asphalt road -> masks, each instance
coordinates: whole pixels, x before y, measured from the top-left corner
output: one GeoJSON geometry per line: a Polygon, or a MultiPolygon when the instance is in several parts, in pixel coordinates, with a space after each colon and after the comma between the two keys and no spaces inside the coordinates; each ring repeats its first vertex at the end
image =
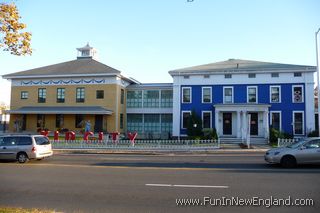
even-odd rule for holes
{"type": "MultiPolygon", "coordinates": [[[[0,206],[5,206],[29,208],[42,208],[53,209],[60,212],[258,212],[320,212],[320,166],[305,166],[292,169],[284,169],[278,166],[271,166],[264,162],[262,153],[216,153],[218,154],[198,155],[134,155],[90,154],[86,155],[78,154],[60,154],[42,161],[32,161],[23,165],[13,162],[0,162],[0,206]],[[288,199],[282,202],[293,202],[297,199],[313,199],[313,206],[275,206],[267,207],[271,201],[271,197],[275,198],[288,199]],[[203,204],[199,206],[177,206],[178,199],[185,198],[198,199],[203,204]],[[259,203],[258,199],[269,199],[260,202],[261,206],[235,206],[236,201],[241,202],[240,199],[251,199],[255,199],[255,204],[259,203]],[[226,199],[234,200],[233,206],[214,206],[219,202],[232,203],[226,199]]],[[[309,201],[299,200],[301,204],[309,201]]]]}

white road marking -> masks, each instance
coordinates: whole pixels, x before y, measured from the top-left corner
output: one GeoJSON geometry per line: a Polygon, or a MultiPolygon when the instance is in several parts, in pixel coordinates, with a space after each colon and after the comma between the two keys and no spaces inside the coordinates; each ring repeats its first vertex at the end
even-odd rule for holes
{"type": "Polygon", "coordinates": [[[178,187],[193,188],[229,188],[229,186],[221,186],[205,185],[181,185],[165,184],[145,184],[146,186],[150,186],[165,187],[178,187]]]}
{"type": "Polygon", "coordinates": [[[162,187],[160,186],[165,187],[172,187],[172,184],[144,184],[147,186],[157,186],[162,187]]]}
{"type": "Polygon", "coordinates": [[[172,185],[175,187],[182,187],[197,188],[229,188],[229,186],[217,186],[203,185],[172,185]]]}

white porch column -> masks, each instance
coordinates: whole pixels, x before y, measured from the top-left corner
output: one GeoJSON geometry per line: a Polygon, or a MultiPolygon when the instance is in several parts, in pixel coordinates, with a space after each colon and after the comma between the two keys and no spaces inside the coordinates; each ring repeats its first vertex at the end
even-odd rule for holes
{"type": "Polygon", "coordinates": [[[219,115],[220,111],[219,110],[215,110],[215,127],[218,137],[220,136],[220,130],[219,119],[219,115]]]}
{"type": "Polygon", "coordinates": [[[247,126],[247,111],[243,111],[242,122],[242,140],[244,141],[246,140],[247,126]]]}
{"type": "Polygon", "coordinates": [[[180,90],[180,82],[177,82],[177,78],[180,78],[178,77],[174,77],[173,94],[173,120],[172,131],[172,135],[176,137],[180,137],[180,130],[181,114],[180,103],[181,105],[180,90]]]}
{"type": "Polygon", "coordinates": [[[268,138],[269,136],[269,115],[268,111],[264,111],[263,117],[264,131],[265,129],[264,134],[264,138],[268,138]]]}
{"type": "Polygon", "coordinates": [[[240,110],[237,110],[237,138],[241,138],[241,123],[240,110]]]}

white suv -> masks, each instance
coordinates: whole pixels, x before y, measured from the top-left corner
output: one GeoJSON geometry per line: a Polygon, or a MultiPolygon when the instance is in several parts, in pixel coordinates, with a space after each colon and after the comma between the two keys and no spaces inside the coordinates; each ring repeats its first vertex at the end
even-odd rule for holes
{"type": "Polygon", "coordinates": [[[50,142],[48,138],[42,135],[2,135],[0,138],[0,159],[9,159],[13,160],[16,159],[20,163],[24,163],[31,159],[35,159],[40,160],[46,157],[49,157],[53,155],[52,147],[50,142]]]}

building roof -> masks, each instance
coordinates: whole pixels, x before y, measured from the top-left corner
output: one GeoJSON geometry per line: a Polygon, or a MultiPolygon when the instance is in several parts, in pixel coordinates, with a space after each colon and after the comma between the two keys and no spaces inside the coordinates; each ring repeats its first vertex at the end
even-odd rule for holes
{"type": "Polygon", "coordinates": [[[19,72],[8,74],[2,77],[8,79],[17,78],[29,78],[38,77],[67,76],[79,76],[102,75],[117,75],[121,73],[120,71],[90,58],[86,58],[82,59],[79,59],[65,62],[47,66],[37,68],[19,72]]]}
{"type": "Polygon", "coordinates": [[[104,108],[99,106],[43,106],[39,107],[27,106],[26,107],[22,107],[16,110],[7,110],[6,113],[9,114],[94,114],[109,115],[113,113],[113,111],[104,108]]]}
{"type": "Polygon", "coordinates": [[[132,84],[127,87],[127,89],[173,89],[173,83],[142,83],[138,84],[132,84]]]}
{"type": "Polygon", "coordinates": [[[268,72],[275,72],[284,71],[282,72],[291,71],[296,71],[315,72],[317,67],[313,66],[300,65],[286,64],[276,63],[256,61],[249,60],[233,59],[229,59],[229,60],[213,63],[190,67],[169,71],[170,75],[191,74],[199,74],[229,72],[268,72]]]}

